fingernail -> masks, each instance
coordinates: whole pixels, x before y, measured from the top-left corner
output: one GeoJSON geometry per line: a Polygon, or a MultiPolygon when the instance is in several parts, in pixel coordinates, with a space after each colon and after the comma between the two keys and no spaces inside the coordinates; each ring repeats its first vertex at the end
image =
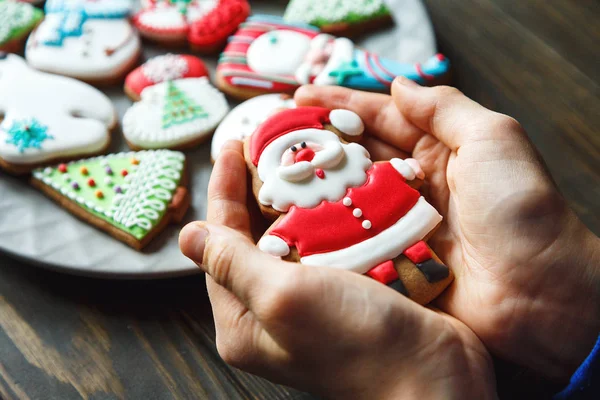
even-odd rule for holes
{"type": "Polygon", "coordinates": [[[420,87],[420,85],[414,81],[403,76],[398,76],[397,78],[396,76],[394,83],[401,86],[411,88],[415,88],[420,87]]]}
{"type": "Polygon", "coordinates": [[[197,263],[201,264],[202,262],[206,243],[209,233],[207,229],[200,223],[190,223],[184,227],[180,233],[180,249],[184,255],[197,263]]]}

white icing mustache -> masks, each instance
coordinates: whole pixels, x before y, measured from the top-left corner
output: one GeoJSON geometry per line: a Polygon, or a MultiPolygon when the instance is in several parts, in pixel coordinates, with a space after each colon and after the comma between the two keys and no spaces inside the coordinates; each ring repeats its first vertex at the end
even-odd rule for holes
{"type": "Polygon", "coordinates": [[[343,159],[345,154],[341,143],[339,142],[331,141],[326,143],[323,150],[316,152],[314,157],[311,162],[303,161],[287,166],[278,166],[277,173],[280,178],[290,182],[297,182],[306,179],[315,173],[315,169],[328,169],[333,168],[339,164],[343,159]]]}

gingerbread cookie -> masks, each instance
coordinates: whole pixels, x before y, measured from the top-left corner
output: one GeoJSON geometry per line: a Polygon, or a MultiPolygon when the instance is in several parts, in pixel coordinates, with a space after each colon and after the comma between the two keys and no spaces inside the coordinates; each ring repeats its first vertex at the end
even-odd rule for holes
{"type": "Polygon", "coordinates": [[[0,116],[4,117],[0,124],[0,166],[13,173],[27,173],[40,164],[102,153],[108,147],[110,140],[110,131],[116,124],[116,113],[109,98],[96,89],[82,82],[69,78],[31,70],[20,56],[9,54],[0,55],[0,116]]]}
{"type": "Polygon", "coordinates": [[[253,133],[256,128],[270,116],[278,111],[295,107],[295,102],[289,95],[281,94],[269,94],[256,97],[242,103],[229,112],[217,128],[213,136],[211,147],[211,158],[213,162],[217,159],[221,149],[228,140],[244,140],[253,133]]]}
{"type": "Polygon", "coordinates": [[[10,0],[0,0],[0,52],[17,52],[21,50],[24,42],[28,35],[43,18],[43,12],[28,4],[10,0]]]}
{"type": "Polygon", "coordinates": [[[138,250],[142,249],[165,227],[171,222],[180,222],[189,206],[189,194],[185,187],[185,157],[182,153],[165,150],[157,150],[114,154],[82,160],[56,166],[37,169],[33,173],[32,184],[76,216],[138,250]]]}
{"type": "Polygon", "coordinates": [[[26,58],[30,65],[40,70],[73,77],[94,84],[111,84],[121,81],[128,72],[135,67],[141,52],[140,41],[137,33],[127,19],[130,3],[125,0],[56,0],[48,2],[46,18],[29,37],[26,48],[26,58]]]}
{"type": "Polygon", "coordinates": [[[135,101],[139,101],[141,93],[145,88],[165,81],[186,78],[208,77],[209,73],[203,61],[195,56],[185,55],[166,54],[149,59],[145,63],[128,74],[125,81],[124,90],[128,97],[135,101]]]}
{"type": "Polygon", "coordinates": [[[422,304],[428,303],[443,291],[452,280],[452,274],[427,245],[425,241],[442,221],[442,217],[420,194],[417,190],[425,175],[415,159],[372,162],[366,149],[357,143],[361,140],[364,127],[359,115],[347,110],[330,110],[318,107],[300,107],[275,114],[262,124],[245,142],[245,155],[252,178],[254,194],[265,216],[276,220],[257,244],[260,249],[274,256],[308,265],[334,267],[367,275],[395,289],[422,304]]]}
{"type": "Polygon", "coordinates": [[[331,0],[327,1],[317,0],[291,0],[285,11],[284,18],[289,23],[306,23],[317,27],[324,33],[329,33],[344,36],[360,33],[386,25],[392,21],[390,12],[383,0],[331,0]]]}
{"type": "Polygon", "coordinates": [[[318,85],[338,85],[355,89],[388,92],[395,77],[404,76],[422,84],[435,84],[449,72],[449,61],[441,54],[433,57],[424,63],[406,64],[383,58],[358,48],[348,38],[336,38],[327,34],[321,34],[314,26],[288,23],[277,17],[263,16],[253,16],[231,37],[227,46],[219,59],[217,70],[217,83],[221,90],[237,98],[248,98],[261,94],[276,92],[293,93],[299,85],[311,83],[318,85]]]}
{"type": "Polygon", "coordinates": [[[123,133],[131,149],[165,148],[178,149],[190,148],[197,145],[207,139],[230,109],[223,94],[211,85],[206,77],[200,78],[190,78],[167,81],[144,89],[141,95],[141,101],[131,106],[126,112],[123,119],[123,133]]]}
{"type": "Polygon", "coordinates": [[[142,3],[144,9],[135,15],[133,21],[143,37],[168,46],[181,46],[189,43],[193,50],[204,53],[213,53],[218,51],[224,46],[227,39],[247,17],[250,11],[250,6],[246,0],[147,0],[142,3]]]}

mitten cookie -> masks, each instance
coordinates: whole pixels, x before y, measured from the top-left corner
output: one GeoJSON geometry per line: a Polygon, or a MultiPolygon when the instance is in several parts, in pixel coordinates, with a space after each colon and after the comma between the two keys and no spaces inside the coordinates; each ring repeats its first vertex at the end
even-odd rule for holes
{"type": "Polygon", "coordinates": [[[391,22],[391,15],[383,0],[330,0],[326,1],[318,0],[291,0],[285,11],[284,18],[289,23],[306,23],[318,27],[322,32],[345,36],[363,32],[381,27],[391,22]]]}
{"type": "Polygon", "coordinates": [[[318,85],[337,85],[357,89],[384,92],[388,92],[394,77],[403,76],[423,84],[435,84],[449,72],[449,61],[441,54],[433,57],[422,64],[405,64],[384,58],[356,47],[353,42],[346,38],[336,38],[327,34],[322,34],[315,28],[309,25],[288,24],[278,17],[262,16],[253,16],[229,39],[229,43],[220,57],[216,75],[217,83],[221,90],[237,98],[249,98],[260,94],[277,92],[293,93],[299,85],[311,83],[318,85]]]}
{"type": "Polygon", "coordinates": [[[193,50],[204,53],[213,53],[219,51],[224,45],[227,39],[247,17],[250,11],[250,6],[246,0],[193,0],[189,1],[175,0],[148,0],[143,2],[143,10],[135,15],[133,21],[143,37],[168,46],[181,46],[189,43],[193,50]]]}
{"type": "Polygon", "coordinates": [[[43,12],[30,5],[11,0],[0,0],[0,51],[5,52],[16,52],[20,51],[28,35],[43,18],[43,12]]]}
{"type": "Polygon", "coordinates": [[[318,107],[300,107],[278,113],[268,119],[245,142],[245,155],[252,178],[253,191],[264,214],[275,221],[258,243],[261,250],[278,257],[308,265],[334,267],[368,275],[422,304],[428,303],[441,293],[452,281],[452,274],[427,245],[425,241],[442,221],[442,217],[417,191],[425,175],[415,159],[372,162],[366,149],[356,142],[361,141],[364,128],[361,119],[354,113],[347,110],[330,110],[318,107]]]}
{"type": "Polygon", "coordinates": [[[128,74],[125,81],[124,90],[128,97],[134,101],[139,101],[142,91],[147,87],[166,81],[184,78],[195,78],[209,76],[208,70],[202,60],[196,57],[188,55],[183,55],[167,54],[152,58],[128,74]]]}
{"type": "Polygon", "coordinates": [[[40,164],[62,161],[76,157],[99,154],[105,151],[110,141],[110,130],[116,125],[116,113],[109,98],[96,89],[82,82],[69,78],[40,72],[30,69],[21,57],[10,54],[0,55],[0,116],[4,117],[0,124],[0,166],[13,173],[27,173],[40,164]]]}
{"type": "Polygon", "coordinates": [[[165,227],[171,222],[180,222],[189,206],[189,194],[185,187],[185,157],[182,153],[165,150],[157,150],[114,154],[92,158],[35,170],[33,174],[32,184],[76,216],[134,248],[140,250],[146,245],[165,227]]]}
{"type": "Polygon", "coordinates": [[[211,85],[206,77],[200,78],[190,78],[167,81],[147,88],[142,91],[141,101],[131,106],[125,113],[122,125],[124,135],[129,145],[133,149],[165,148],[178,149],[189,148],[197,145],[207,139],[222,119],[227,113],[229,108],[224,95],[211,85]]]}
{"type": "Polygon", "coordinates": [[[223,145],[229,140],[244,140],[253,133],[255,129],[271,115],[281,110],[295,107],[295,102],[289,95],[281,94],[269,94],[256,97],[246,101],[234,108],[223,120],[217,128],[213,136],[211,147],[211,158],[213,162],[216,160],[223,145]]]}
{"type": "Polygon", "coordinates": [[[46,18],[30,36],[27,43],[25,56],[30,65],[36,69],[72,77],[97,85],[112,84],[121,81],[128,72],[135,67],[141,52],[140,41],[137,33],[127,19],[130,3],[126,1],[104,0],[90,0],[68,1],[64,0],[48,2],[46,18]]]}

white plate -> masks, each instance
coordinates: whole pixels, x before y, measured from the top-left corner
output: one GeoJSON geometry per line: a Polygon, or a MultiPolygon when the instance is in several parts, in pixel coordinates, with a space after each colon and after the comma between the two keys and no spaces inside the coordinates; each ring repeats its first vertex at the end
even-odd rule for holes
{"type": "MultiPolygon", "coordinates": [[[[28,185],[26,179],[10,177],[0,171],[0,250],[31,264],[71,274],[110,278],[135,279],[169,277],[193,274],[200,270],[180,253],[178,245],[178,233],[183,225],[170,225],[142,252],[138,252],[74,217],[39,192],[28,185]]],[[[357,43],[373,52],[389,55],[399,51],[395,58],[404,61],[421,61],[436,53],[434,38],[429,20],[419,0],[390,0],[398,26],[370,35],[357,43]]],[[[206,211],[206,189],[211,170],[210,153],[210,140],[195,150],[186,152],[190,173],[190,188],[192,195],[192,204],[184,222],[203,219],[206,211]]],[[[119,87],[104,91],[115,104],[121,118],[131,103],[119,87]]],[[[252,2],[253,12],[282,15],[285,2],[252,2]]],[[[110,152],[128,150],[119,128],[114,133],[110,152]]],[[[147,58],[169,51],[149,46],[143,50],[147,58]]],[[[203,57],[213,74],[217,57],[203,57]]]]}

